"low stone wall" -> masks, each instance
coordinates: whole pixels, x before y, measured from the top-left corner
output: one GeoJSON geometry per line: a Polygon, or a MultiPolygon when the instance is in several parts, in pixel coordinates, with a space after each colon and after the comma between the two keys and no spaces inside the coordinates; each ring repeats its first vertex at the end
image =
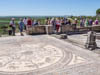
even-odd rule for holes
{"type": "Polygon", "coordinates": [[[62,28],[62,33],[65,33],[69,31],[73,31],[73,26],[71,25],[63,25],[62,28]]]}
{"type": "MultiPolygon", "coordinates": [[[[30,28],[28,28],[27,34],[46,34],[48,32],[49,33],[53,33],[53,26],[51,25],[37,25],[39,26],[34,26],[30,28]]],[[[68,31],[72,31],[73,30],[73,26],[71,25],[62,25],[64,26],[60,27],[61,28],[60,31],[64,33],[66,33],[68,31]]]]}
{"type": "Polygon", "coordinates": [[[41,34],[45,33],[45,27],[43,26],[33,26],[35,27],[28,28],[27,34],[41,34]]]}
{"type": "Polygon", "coordinates": [[[99,31],[100,33],[100,25],[92,25],[94,26],[82,27],[81,27],[76,28],[80,31],[86,31],[91,29],[98,32],[99,31]]]}
{"type": "MultiPolygon", "coordinates": [[[[39,25],[35,26],[28,28],[27,34],[42,34],[51,33],[49,34],[53,33],[53,26],[51,25],[39,25]]],[[[95,26],[82,27],[77,27],[77,29],[79,32],[82,31],[87,31],[91,29],[91,28],[95,31],[100,31],[100,25],[93,25],[95,26]]],[[[64,33],[72,31],[74,31],[74,26],[72,25],[62,25],[64,26],[60,27],[60,32],[64,33]]]]}

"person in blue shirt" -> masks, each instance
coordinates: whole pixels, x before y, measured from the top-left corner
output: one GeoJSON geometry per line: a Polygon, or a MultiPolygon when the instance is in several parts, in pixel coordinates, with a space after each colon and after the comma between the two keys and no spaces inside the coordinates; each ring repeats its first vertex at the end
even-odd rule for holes
{"type": "Polygon", "coordinates": [[[22,17],[19,22],[19,28],[21,36],[25,36],[23,34],[24,27],[24,23],[22,17]]]}

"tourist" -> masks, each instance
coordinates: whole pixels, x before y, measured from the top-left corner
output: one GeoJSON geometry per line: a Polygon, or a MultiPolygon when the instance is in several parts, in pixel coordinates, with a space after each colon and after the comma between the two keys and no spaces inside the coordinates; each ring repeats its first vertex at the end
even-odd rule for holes
{"type": "Polygon", "coordinates": [[[31,18],[28,18],[27,23],[27,28],[28,30],[31,26],[32,28],[32,22],[31,18]]]}
{"type": "Polygon", "coordinates": [[[84,20],[82,18],[80,21],[80,27],[84,27],[84,20]]]}
{"type": "Polygon", "coordinates": [[[48,18],[46,18],[45,23],[46,25],[50,25],[51,20],[48,18]]]}
{"type": "Polygon", "coordinates": [[[69,25],[71,25],[71,22],[68,18],[67,23],[69,25]]]}
{"type": "Polygon", "coordinates": [[[99,23],[98,18],[96,18],[95,23],[95,25],[98,25],[99,23]]]}
{"type": "Polygon", "coordinates": [[[29,18],[27,20],[26,32],[27,33],[29,33],[30,29],[32,30],[32,20],[33,19],[29,18]]]}
{"type": "Polygon", "coordinates": [[[19,28],[21,36],[23,36],[24,24],[23,19],[21,18],[18,24],[19,24],[19,28]]]}
{"type": "Polygon", "coordinates": [[[82,18],[80,21],[80,27],[83,27],[82,18]]]}
{"type": "Polygon", "coordinates": [[[33,24],[35,25],[33,26],[38,25],[38,21],[36,20],[35,19],[33,24]]]}
{"type": "Polygon", "coordinates": [[[27,26],[30,27],[32,26],[32,19],[30,18],[28,18],[27,22],[27,26]]]}
{"type": "Polygon", "coordinates": [[[16,27],[15,22],[15,18],[12,18],[10,22],[10,26],[12,29],[12,33],[14,37],[15,35],[16,27]]]}
{"type": "Polygon", "coordinates": [[[61,25],[65,25],[65,19],[61,19],[61,25]]]}
{"type": "Polygon", "coordinates": [[[47,25],[50,25],[50,20],[51,22],[50,17],[47,22],[47,25]]]}
{"type": "Polygon", "coordinates": [[[89,23],[88,19],[86,19],[85,22],[85,27],[87,27],[89,23]]]}
{"type": "Polygon", "coordinates": [[[63,33],[63,26],[66,25],[66,18],[62,18],[61,20],[60,18],[60,33],[63,33]]]}
{"type": "Polygon", "coordinates": [[[8,27],[8,34],[11,35],[12,35],[12,26],[10,24],[8,27]]]}
{"type": "Polygon", "coordinates": [[[32,19],[32,26],[34,26],[34,19],[32,19]]]}
{"type": "Polygon", "coordinates": [[[27,22],[27,18],[24,18],[23,20],[24,24],[24,28],[26,31],[27,22]]]}
{"type": "Polygon", "coordinates": [[[56,22],[55,18],[52,18],[50,24],[51,22],[51,24],[53,27],[53,33],[56,33],[56,22]]]}
{"type": "Polygon", "coordinates": [[[74,30],[75,32],[77,27],[78,21],[76,17],[73,24],[74,30]]]}
{"type": "Polygon", "coordinates": [[[93,25],[95,25],[95,21],[93,21],[93,25]]]}
{"type": "Polygon", "coordinates": [[[69,19],[65,18],[64,21],[65,25],[69,24],[68,23],[67,20],[69,19]]]}
{"type": "Polygon", "coordinates": [[[89,26],[92,26],[93,24],[93,20],[91,19],[89,19],[89,26]]]}
{"type": "Polygon", "coordinates": [[[56,30],[58,34],[60,31],[61,22],[60,19],[56,18],[56,30]]]}
{"type": "Polygon", "coordinates": [[[45,23],[47,26],[48,24],[49,18],[46,18],[45,23]]]}
{"type": "Polygon", "coordinates": [[[41,21],[40,20],[37,21],[39,26],[40,24],[41,26],[41,21]]]}

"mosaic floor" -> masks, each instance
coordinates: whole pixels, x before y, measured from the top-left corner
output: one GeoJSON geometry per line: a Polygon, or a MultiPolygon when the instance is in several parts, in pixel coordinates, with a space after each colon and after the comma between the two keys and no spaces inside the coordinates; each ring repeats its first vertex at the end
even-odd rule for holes
{"type": "Polygon", "coordinates": [[[42,36],[43,35],[39,36],[28,36],[20,37],[22,36],[11,37],[1,38],[0,41],[0,75],[94,75],[92,74],[99,75],[98,69],[99,69],[98,63],[95,63],[95,61],[99,61],[97,60],[99,59],[91,58],[93,56],[89,56],[88,53],[89,52],[80,52],[81,48],[74,46],[69,43],[66,43],[62,41],[52,37],[46,35],[42,36]],[[98,73],[96,74],[94,73],[98,73]],[[77,51],[78,50],[80,51],[77,51]],[[87,54],[84,54],[85,53],[87,54]]]}

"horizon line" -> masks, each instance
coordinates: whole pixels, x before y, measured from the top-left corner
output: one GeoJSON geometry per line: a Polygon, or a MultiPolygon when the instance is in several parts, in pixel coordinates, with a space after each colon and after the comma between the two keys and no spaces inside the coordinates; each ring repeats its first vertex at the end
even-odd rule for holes
{"type": "Polygon", "coordinates": [[[61,16],[65,17],[72,16],[97,16],[95,15],[4,15],[6,16],[2,15],[4,16],[0,15],[0,17],[25,17],[23,16],[29,17],[27,16],[32,17],[40,17],[38,16],[43,17],[52,16],[50,17],[55,16],[61,16]]]}

